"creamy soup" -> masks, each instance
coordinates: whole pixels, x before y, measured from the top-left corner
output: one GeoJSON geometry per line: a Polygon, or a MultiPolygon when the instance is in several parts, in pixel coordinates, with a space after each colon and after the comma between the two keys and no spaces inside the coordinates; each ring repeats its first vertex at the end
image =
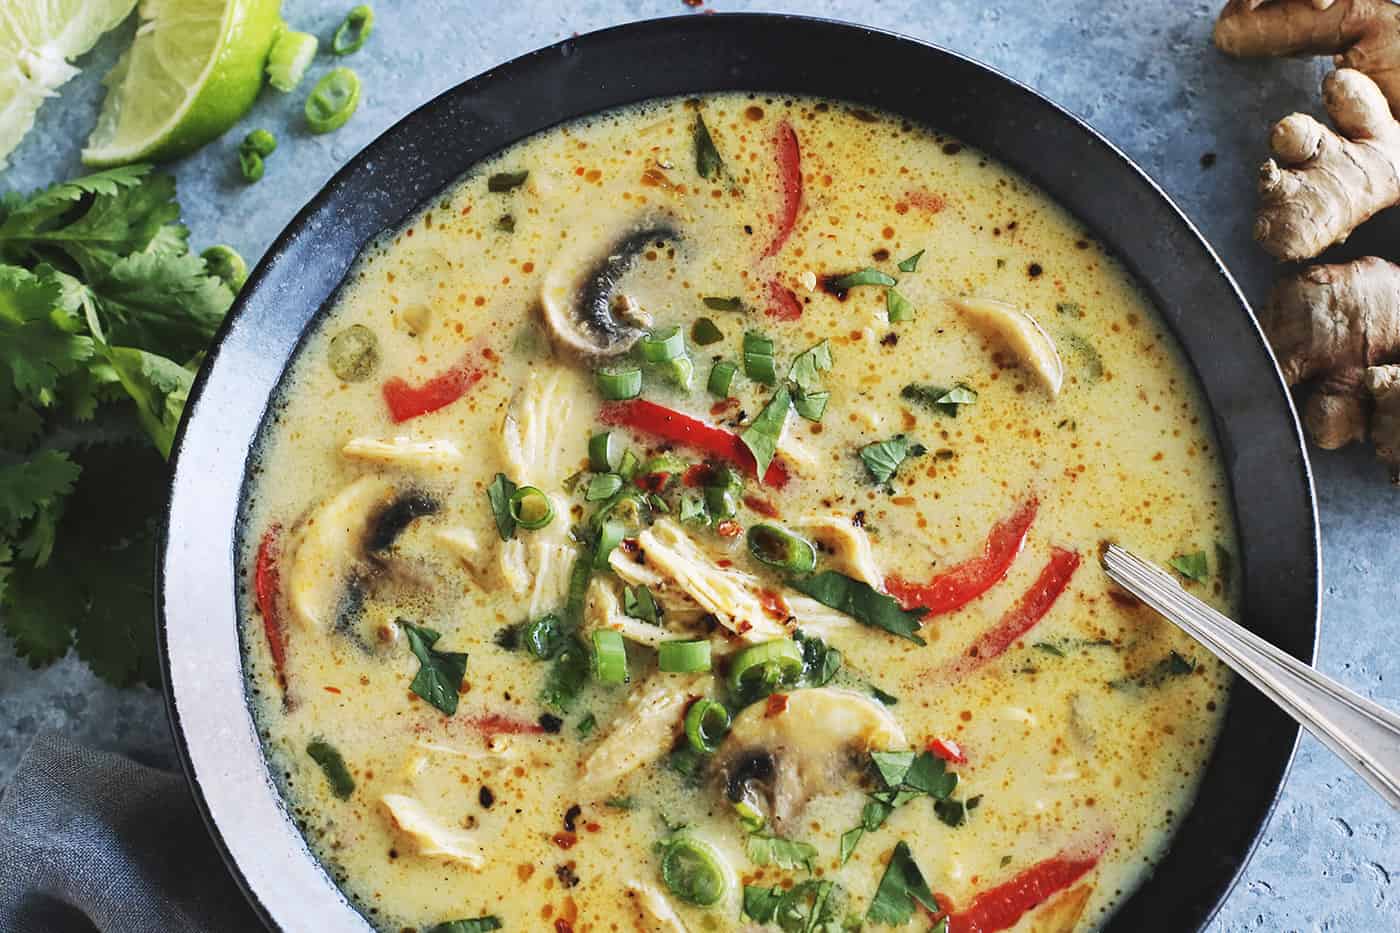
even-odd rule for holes
{"type": "Polygon", "coordinates": [[[1108,583],[1097,562],[1103,541],[1119,541],[1175,569],[1191,590],[1229,612],[1234,535],[1226,483],[1195,381],[1156,312],[1111,255],[1047,196],[981,152],[898,118],[813,99],[730,95],[649,104],[556,128],[501,152],[367,252],[295,361],[259,445],[246,514],[245,648],[252,701],[274,774],[313,851],[372,925],[384,931],[849,930],[916,923],[918,930],[1063,932],[1100,927],[1151,871],[1191,801],[1224,712],[1228,675],[1201,649],[1108,583]]]}

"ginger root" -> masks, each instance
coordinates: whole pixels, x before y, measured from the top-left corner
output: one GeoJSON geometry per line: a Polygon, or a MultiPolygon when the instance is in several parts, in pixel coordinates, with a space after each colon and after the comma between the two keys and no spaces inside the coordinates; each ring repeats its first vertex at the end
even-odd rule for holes
{"type": "Polygon", "coordinates": [[[1286,261],[1313,258],[1330,246],[1342,242],[1361,222],[1400,201],[1400,128],[1375,83],[1358,71],[1346,69],[1330,73],[1323,81],[1324,103],[1339,132],[1335,132],[1308,115],[1294,113],[1275,124],[1270,143],[1275,156],[1259,168],[1260,203],[1253,231],[1266,252],[1286,261]]]}
{"type": "Polygon", "coordinates": [[[1233,56],[1249,57],[1332,54],[1335,67],[1359,70],[1375,81],[1396,113],[1400,116],[1400,9],[1390,0],[1230,0],[1219,16],[1214,31],[1214,41],[1221,50],[1233,56]]]}
{"type": "Polygon", "coordinates": [[[1332,449],[1373,436],[1381,459],[1394,468],[1400,467],[1400,366],[1382,365],[1400,361],[1400,266],[1369,256],[1346,264],[1313,266],[1286,275],[1277,282],[1260,318],[1286,381],[1290,386],[1314,380],[1318,385],[1303,407],[1303,424],[1319,447],[1332,449]]]}

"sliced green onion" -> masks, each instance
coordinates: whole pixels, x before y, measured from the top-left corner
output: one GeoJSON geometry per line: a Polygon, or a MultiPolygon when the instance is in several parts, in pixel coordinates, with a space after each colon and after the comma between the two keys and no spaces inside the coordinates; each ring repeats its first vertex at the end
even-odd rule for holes
{"type": "MultiPolygon", "coordinates": [[[[731,720],[730,714],[723,704],[706,698],[702,698],[694,702],[686,714],[684,727],[686,736],[692,748],[703,754],[713,754],[729,728],[731,720]]],[[[708,641],[704,643],[708,648],[708,641]]]]}
{"type": "Polygon", "coordinates": [[[609,499],[622,489],[624,483],[621,477],[614,473],[599,473],[592,477],[585,492],[585,502],[603,501],[609,499]]]}
{"type": "Polygon", "coordinates": [[[588,445],[590,469],[598,473],[607,473],[616,471],[620,464],[625,448],[625,441],[619,434],[612,432],[601,432],[591,437],[588,445]]]}
{"type": "Polygon", "coordinates": [[[651,457],[641,465],[639,472],[644,475],[658,473],[665,473],[674,475],[683,473],[689,465],[685,459],[673,453],[665,452],[651,457]]]}
{"type": "Polygon", "coordinates": [[[599,530],[598,540],[593,559],[593,566],[598,569],[607,569],[609,565],[609,556],[625,537],[625,528],[622,523],[610,520],[603,523],[599,530]]]}
{"type": "Polygon", "coordinates": [[[518,526],[531,530],[537,530],[545,527],[555,518],[553,504],[547,495],[534,486],[521,486],[510,494],[509,503],[510,516],[518,526]]]}
{"type": "Polygon", "coordinates": [[[745,374],[751,379],[765,385],[774,385],[777,380],[776,366],[773,355],[774,351],[774,341],[758,333],[750,331],[744,335],[742,356],[745,374]]]}
{"type": "Polygon", "coordinates": [[[528,169],[515,172],[507,172],[497,173],[489,176],[487,184],[488,191],[495,193],[501,193],[509,191],[523,184],[527,180],[529,173],[528,169]]]}
{"type": "Polygon", "coordinates": [[[723,333],[718,327],[713,320],[707,317],[701,317],[694,322],[691,329],[691,340],[699,346],[707,346],[723,340],[723,333]]]}
{"type": "Polygon", "coordinates": [[[909,273],[916,271],[920,260],[926,251],[922,249],[901,261],[897,264],[899,271],[909,273]]]}
{"type": "Polygon", "coordinates": [[[775,525],[765,524],[755,524],[748,529],[746,537],[750,553],[761,563],[796,573],[807,573],[815,568],[816,560],[815,546],[803,538],[775,525]]]}
{"type": "Polygon", "coordinates": [[[594,675],[600,682],[610,684],[620,684],[628,681],[627,660],[624,641],[618,632],[611,629],[596,629],[592,634],[594,653],[594,675]]]}
{"type": "Polygon", "coordinates": [[[240,148],[238,155],[240,171],[245,182],[252,183],[256,182],[263,177],[265,170],[265,164],[262,156],[256,152],[240,148]]]}
{"type": "Polygon", "coordinates": [[[896,323],[914,319],[914,309],[912,304],[891,286],[886,293],[887,318],[890,323],[896,323]]]}
{"type": "Polygon", "coordinates": [[[559,617],[551,613],[527,624],[522,633],[522,640],[529,651],[539,660],[548,660],[554,658],[564,646],[565,638],[559,617]]]}
{"type": "Polygon", "coordinates": [[[731,660],[729,674],[730,687],[737,693],[744,693],[757,687],[770,692],[784,686],[792,686],[800,680],[803,670],[802,650],[790,639],[777,639],[748,647],[741,651],[731,660]]]}
{"type": "Polygon", "coordinates": [[[679,518],[682,523],[704,523],[708,521],[708,514],[704,499],[696,496],[686,496],[680,500],[679,518]]]}
{"type": "Polygon", "coordinates": [[[637,473],[639,464],[639,460],[635,454],[630,450],[625,451],[619,464],[616,472],[626,481],[631,481],[637,473]]]}
{"type": "Polygon", "coordinates": [[[756,354],[770,356],[774,356],[775,346],[774,341],[761,333],[754,331],[749,331],[744,334],[742,348],[745,354],[756,354]]]}
{"type": "Polygon", "coordinates": [[[680,355],[658,365],[658,369],[665,379],[683,389],[689,390],[694,372],[694,364],[689,355],[680,355]]]}
{"type": "Polygon", "coordinates": [[[332,42],[332,52],[337,55],[348,55],[361,49],[372,33],[374,18],[373,10],[367,5],[358,5],[350,10],[345,19],[334,34],[332,42]]]}
{"type": "Polygon", "coordinates": [[[272,133],[264,129],[259,128],[248,133],[239,148],[250,150],[261,156],[268,156],[277,149],[277,139],[272,133]]]}
{"type": "Polygon", "coordinates": [[[672,326],[651,333],[641,338],[639,345],[643,360],[652,363],[662,363],[682,355],[685,351],[685,338],[678,326],[672,326]]]}
{"type": "MultiPolygon", "coordinates": [[[[314,739],[307,745],[306,752],[323,771],[334,795],[343,801],[351,796],[355,788],[355,782],[341,754],[333,745],[321,739],[314,739]]],[[[728,719],[726,711],[726,728],[728,719]]]]}
{"type": "Polygon", "coordinates": [[[242,256],[230,246],[221,244],[206,248],[200,255],[205,263],[208,273],[220,279],[236,294],[245,283],[248,275],[247,265],[242,256]]]}
{"type": "Polygon", "coordinates": [[[828,281],[828,288],[837,291],[845,291],[853,287],[874,285],[879,286],[893,286],[898,282],[895,278],[879,270],[867,267],[867,268],[828,281]]]}
{"type": "Polygon", "coordinates": [[[738,497],[738,490],[728,486],[711,486],[704,489],[704,504],[706,509],[714,519],[721,520],[733,517],[737,513],[738,497]]]}
{"type": "Polygon", "coordinates": [[[707,389],[713,395],[720,398],[729,398],[733,378],[737,371],[737,367],[734,363],[727,361],[721,361],[714,364],[711,370],[707,383],[707,389]]]}
{"type": "Polygon", "coordinates": [[[658,664],[661,671],[669,673],[693,673],[711,670],[711,645],[707,639],[669,641],[661,643],[658,648],[658,664]]]}
{"type": "Polygon", "coordinates": [[[285,93],[295,90],[318,51],[318,39],[313,35],[284,28],[277,36],[269,52],[266,68],[266,73],[270,84],[277,90],[285,93]]]}
{"type": "Polygon", "coordinates": [[[744,309],[742,299],[737,296],[732,297],[706,297],[702,298],[703,305],[712,310],[739,312],[744,309]]]}
{"type": "Polygon", "coordinates": [[[683,835],[675,838],[665,846],[660,865],[663,881],[674,895],[684,901],[704,908],[718,904],[734,885],[733,873],[718,850],[708,842],[691,835],[683,835]]]}
{"type": "Polygon", "coordinates": [[[339,66],[326,74],[316,84],[304,105],[304,113],[309,129],[314,133],[321,134],[333,131],[344,125],[357,109],[361,92],[361,85],[357,74],[349,68],[339,66]]]}
{"type": "Polygon", "coordinates": [[[733,804],[737,816],[742,827],[751,833],[756,833],[763,829],[766,820],[762,813],[746,800],[740,800],[733,804]]]}
{"type": "Polygon", "coordinates": [[[604,399],[616,401],[635,398],[640,395],[642,386],[642,371],[638,368],[625,368],[627,369],[600,370],[596,372],[595,377],[597,388],[604,399]]]}

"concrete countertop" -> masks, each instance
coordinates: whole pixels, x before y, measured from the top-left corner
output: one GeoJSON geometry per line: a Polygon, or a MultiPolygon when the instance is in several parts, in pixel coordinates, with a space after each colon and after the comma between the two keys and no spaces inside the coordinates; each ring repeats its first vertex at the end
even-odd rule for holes
{"type": "MultiPolygon", "coordinates": [[[[765,3],[712,0],[718,12],[753,10],[792,12],[856,21],[933,41],[989,63],[1084,117],[1154,176],[1212,242],[1254,303],[1262,302],[1273,274],[1272,263],[1250,240],[1254,177],[1273,121],[1296,109],[1322,115],[1318,87],[1323,65],[1301,61],[1241,63],[1224,58],[1209,43],[1217,2],[1104,3],[1100,0],[889,0],[765,3]]],[[[231,242],[252,264],[323,182],[355,152],[416,106],[483,69],[568,36],[635,19],[696,13],[680,0],[577,0],[568,4],[523,0],[377,0],[374,38],[350,62],[365,82],[360,110],[342,130],[326,136],[307,135],[299,113],[303,93],[285,97],[267,89],[241,128],[173,167],[194,245],[231,242]],[[261,183],[246,187],[237,173],[236,142],[254,125],[271,129],[281,141],[261,183]]],[[[1215,931],[1383,931],[1400,929],[1400,818],[1316,742],[1306,737],[1286,789],[1252,862],[1211,929],[1215,931]]],[[[1367,451],[1313,452],[1326,573],[1320,667],[1390,708],[1400,708],[1400,624],[1400,548],[1388,538],[1400,497],[1367,451]]],[[[34,673],[0,643],[0,786],[37,730],[63,730],[90,744],[169,752],[168,729],[160,696],[149,690],[118,691],[102,684],[73,657],[34,673]]],[[[100,80],[130,36],[130,22],[79,62],[84,72],[42,109],[35,129],[13,155],[0,188],[31,189],[80,173],[77,154],[94,121],[101,95],[100,80]]],[[[329,38],[351,0],[283,0],[284,14],[296,27],[329,38]]],[[[312,81],[331,66],[323,55],[313,64],[312,81]]]]}

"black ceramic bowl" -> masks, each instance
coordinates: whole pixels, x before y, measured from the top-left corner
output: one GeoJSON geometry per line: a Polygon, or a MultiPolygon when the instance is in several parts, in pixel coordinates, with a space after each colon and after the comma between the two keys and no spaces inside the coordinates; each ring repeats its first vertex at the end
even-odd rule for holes
{"type": "MultiPolygon", "coordinates": [[[[1302,660],[1312,660],[1318,619],[1319,569],[1315,509],[1308,466],[1290,401],[1258,326],[1228,273],[1184,216],[1140,170],[1085,124],[1024,86],[954,53],[886,33],[807,18],[721,14],[638,23],[567,40],[464,83],[414,112],[352,160],[289,225],[253,274],[196,382],[176,446],[176,470],[159,586],[164,677],[174,729],[195,794],[231,869],[268,926],[289,931],[369,929],[314,860],[286,812],[269,775],[245,696],[235,605],[245,587],[235,563],[237,524],[249,453],[279,381],[307,331],[367,241],[406,217],[481,159],[518,140],[572,118],[649,98],[728,90],[827,96],[898,113],[979,146],[1032,179],[1086,223],[1134,272],[1186,350],[1208,399],[1232,488],[1241,541],[1246,618],[1253,629],[1302,660]]],[[[1277,796],[1295,745],[1298,730],[1252,688],[1238,687],[1197,801],[1155,875],[1122,905],[1109,930],[1182,932],[1204,926],[1236,878],[1277,796]]]]}

